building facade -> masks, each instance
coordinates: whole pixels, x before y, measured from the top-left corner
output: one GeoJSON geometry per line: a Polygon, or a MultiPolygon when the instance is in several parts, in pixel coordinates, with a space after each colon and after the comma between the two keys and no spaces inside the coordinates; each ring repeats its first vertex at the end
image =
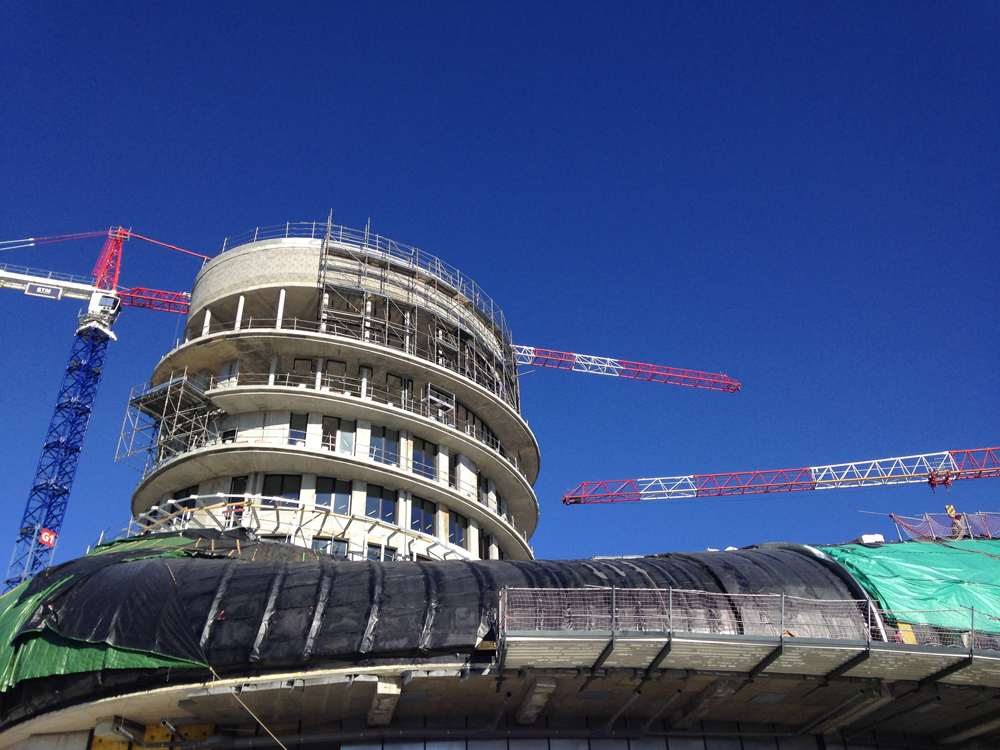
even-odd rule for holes
{"type": "Polygon", "coordinates": [[[118,455],[143,473],[131,500],[132,519],[122,533],[102,540],[83,557],[46,570],[0,599],[0,748],[23,750],[252,750],[260,748],[354,750],[897,750],[1000,748],[1000,599],[994,593],[1000,545],[988,528],[939,540],[814,546],[774,543],[744,549],[583,560],[535,560],[529,542],[537,521],[538,444],[522,416],[512,338],[502,312],[476,284],[432,255],[368,234],[322,224],[291,224],[228,241],[197,277],[183,335],[131,397],[118,455]]]}
{"type": "Polygon", "coordinates": [[[135,392],[121,453],[140,460],[143,477],[132,498],[132,511],[141,524],[247,527],[259,535],[323,551],[347,560],[531,559],[529,540],[538,520],[538,504],[531,487],[539,471],[539,446],[522,416],[511,334],[502,312],[476,284],[434,256],[374,235],[321,225],[299,223],[227,242],[225,251],[206,264],[195,281],[183,338],[156,366],[149,384],[135,392]]]}

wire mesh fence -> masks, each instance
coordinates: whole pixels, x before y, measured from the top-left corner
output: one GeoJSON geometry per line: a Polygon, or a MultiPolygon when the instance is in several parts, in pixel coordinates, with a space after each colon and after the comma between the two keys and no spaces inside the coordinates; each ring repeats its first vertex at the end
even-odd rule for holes
{"type": "Polygon", "coordinates": [[[908,517],[891,514],[900,534],[900,539],[904,536],[911,540],[920,541],[955,541],[963,539],[1000,539],[1000,513],[982,512],[973,513],[945,514],[926,513],[921,517],[908,517]]]}
{"type": "Polygon", "coordinates": [[[1000,619],[970,608],[920,611],[887,611],[868,600],[820,600],[776,594],[731,594],[675,589],[590,588],[574,589],[505,589],[501,596],[501,627],[506,631],[565,632],[688,633],[889,642],[915,645],[1000,650],[1000,619]]]}

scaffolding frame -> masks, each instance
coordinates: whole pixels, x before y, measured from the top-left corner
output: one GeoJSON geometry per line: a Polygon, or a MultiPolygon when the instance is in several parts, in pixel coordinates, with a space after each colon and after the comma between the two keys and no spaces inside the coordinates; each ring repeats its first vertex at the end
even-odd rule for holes
{"type": "Polygon", "coordinates": [[[200,376],[191,376],[185,368],[178,372],[172,372],[164,382],[154,385],[150,382],[132,389],[116,452],[116,460],[138,470],[145,476],[151,469],[176,456],[218,439],[218,418],[226,412],[216,406],[205,393],[205,384],[200,376]]]}

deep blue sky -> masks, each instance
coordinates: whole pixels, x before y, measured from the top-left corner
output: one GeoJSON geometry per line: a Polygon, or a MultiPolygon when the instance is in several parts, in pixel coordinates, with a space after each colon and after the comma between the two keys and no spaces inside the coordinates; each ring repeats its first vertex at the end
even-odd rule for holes
{"type": "MultiPolygon", "coordinates": [[[[288,221],[333,219],[421,247],[465,270],[504,306],[518,343],[727,373],[745,384],[735,395],[548,370],[522,378],[523,409],[542,446],[538,556],[561,557],[690,550],[769,541],[838,542],[893,526],[856,510],[915,514],[951,503],[968,510],[1000,510],[1000,479],[959,483],[947,496],[922,486],[829,493],[792,493],[732,502],[563,507],[562,491],[584,480],[794,467],[1000,444],[998,268],[1000,231],[1000,7],[995,3],[123,3],[44,3],[7,0],[0,8],[0,240],[102,229],[113,225],[210,255],[227,235],[288,221]]],[[[0,540],[13,541],[71,342],[78,306],[0,292],[0,540]]],[[[105,527],[125,521],[136,472],[112,461],[130,387],[141,384],[174,338],[179,317],[127,308],[118,325],[62,538],[59,560],[79,554],[105,527]]],[[[188,290],[199,261],[133,241],[126,246],[123,284],[188,290]]],[[[102,243],[94,241],[0,254],[0,261],[89,274],[102,243]]]]}

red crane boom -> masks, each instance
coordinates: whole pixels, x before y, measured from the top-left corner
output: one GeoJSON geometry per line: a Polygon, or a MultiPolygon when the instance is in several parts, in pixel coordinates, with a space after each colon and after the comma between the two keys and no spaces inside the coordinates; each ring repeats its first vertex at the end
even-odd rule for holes
{"type": "Polygon", "coordinates": [[[527,365],[560,369],[693,387],[729,392],[740,391],[741,384],[725,375],[644,363],[523,346],[514,345],[518,365],[527,365]]]}
{"type": "Polygon", "coordinates": [[[651,500],[672,500],[779,492],[829,489],[915,483],[927,483],[933,488],[940,486],[949,487],[954,480],[975,478],[1000,477],[1000,447],[942,452],[797,469],[756,471],[643,479],[586,482],[565,493],[562,500],[566,505],[651,500]]]}

